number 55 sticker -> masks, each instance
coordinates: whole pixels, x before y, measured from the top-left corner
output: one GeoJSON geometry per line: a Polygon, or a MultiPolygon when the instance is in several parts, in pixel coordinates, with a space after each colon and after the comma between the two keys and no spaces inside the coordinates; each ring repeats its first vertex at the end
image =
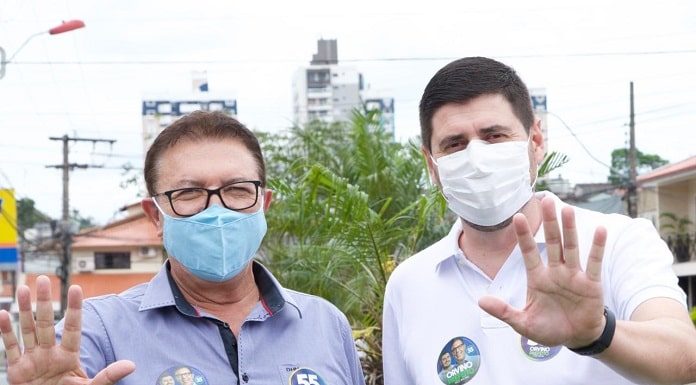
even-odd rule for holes
{"type": "Polygon", "coordinates": [[[327,385],[325,381],[314,371],[308,368],[299,368],[293,372],[290,376],[289,381],[289,385],[327,385]]]}

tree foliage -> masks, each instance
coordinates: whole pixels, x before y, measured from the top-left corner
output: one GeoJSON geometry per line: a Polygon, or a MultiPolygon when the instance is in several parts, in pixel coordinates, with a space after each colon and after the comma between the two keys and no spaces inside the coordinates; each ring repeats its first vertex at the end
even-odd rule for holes
{"type": "Polygon", "coordinates": [[[312,123],[304,127],[295,127],[282,134],[260,134],[269,174],[270,185],[274,192],[274,203],[268,215],[269,229],[264,248],[265,261],[287,287],[318,295],[331,301],[347,315],[357,339],[368,384],[381,384],[381,320],[384,289],[389,276],[396,264],[443,236],[449,228],[453,218],[446,218],[445,200],[429,183],[423,158],[416,143],[396,143],[379,127],[377,115],[355,113],[351,125],[312,123]]]}
{"type": "Polygon", "coordinates": [[[535,187],[536,191],[549,190],[548,182],[542,178],[548,175],[548,174],[556,169],[561,167],[566,164],[569,160],[568,156],[562,153],[555,151],[546,154],[542,162],[539,166],[537,170],[537,181],[535,187]]]}
{"type": "Polygon", "coordinates": [[[27,229],[34,227],[37,223],[50,221],[50,217],[37,209],[35,206],[35,201],[29,198],[23,198],[18,200],[17,201],[17,226],[20,233],[27,229]]]}
{"type": "MultiPolygon", "coordinates": [[[[616,186],[627,186],[629,182],[629,171],[630,167],[628,155],[629,151],[625,148],[620,148],[612,151],[611,156],[611,168],[608,180],[610,183],[616,186]]],[[[637,174],[641,174],[652,170],[661,166],[666,165],[668,161],[655,154],[648,154],[644,153],[639,150],[636,150],[636,162],[637,174]]]]}

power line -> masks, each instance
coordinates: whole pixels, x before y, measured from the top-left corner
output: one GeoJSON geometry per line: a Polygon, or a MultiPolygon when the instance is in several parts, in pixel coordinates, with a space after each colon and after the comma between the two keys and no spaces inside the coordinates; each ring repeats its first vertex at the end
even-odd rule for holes
{"type": "Polygon", "coordinates": [[[611,167],[594,156],[584,144],[570,127],[561,117],[556,114],[551,112],[547,112],[548,114],[553,116],[559,120],[562,124],[571,134],[582,148],[590,157],[592,159],[598,163],[606,167],[611,171],[621,174],[621,173],[611,167]]]}
{"type": "MultiPolygon", "coordinates": [[[[15,61],[12,65],[189,65],[212,64],[231,64],[264,62],[277,63],[283,63],[306,62],[306,60],[292,59],[212,59],[208,60],[96,60],[86,61],[74,60],[52,61],[15,61]]],[[[674,50],[630,51],[587,52],[559,54],[527,54],[505,55],[490,55],[493,57],[503,59],[553,58],[592,57],[623,56],[644,56],[665,55],[696,54],[696,49],[678,49],[674,50]]],[[[450,61],[460,58],[453,56],[438,56],[436,57],[397,57],[355,58],[341,59],[341,63],[368,62],[407,62],[430,61],[450,61]]]]}

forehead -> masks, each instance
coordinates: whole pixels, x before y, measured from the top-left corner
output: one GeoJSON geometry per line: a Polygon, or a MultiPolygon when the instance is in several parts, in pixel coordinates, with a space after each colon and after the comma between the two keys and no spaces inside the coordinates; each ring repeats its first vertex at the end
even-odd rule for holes
{"type": "Polygon", "coordinates": [[[431,140],[434,148],[443,138],[454,135],[463,135],[469,138],[474,138],[481,129],[497,126],[507,127],[516,131],[525,132],[522,124],[515,114],[510,103],[501,94],[490,94],[477,97],[465,103],[448,103],[437,109],[432,118],[432,132],[431,140]]]}
{"type": "Polygon", "coordinates": [[[210,186],[241,179],[254,180],[259,179],[259,166],[251,151],[239,140],[230,138],[224,139],[182,140],[162,153],[157,165],[158,185],[166,189],[171,188],[185,187],[198,184],[210,186]]]}

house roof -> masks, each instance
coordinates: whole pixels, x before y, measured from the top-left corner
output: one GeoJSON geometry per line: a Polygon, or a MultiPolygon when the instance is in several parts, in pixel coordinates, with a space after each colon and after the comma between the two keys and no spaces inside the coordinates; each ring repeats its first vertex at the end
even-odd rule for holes
{"type": "Polygon", "coordinates": [[[145,215],[142,211],[140,214],[130,216],[118,221],[113,222],[101,228],[87,230],[76,235],[73,242],[72,247],[75,250],[91,250],[99,248],[130,247],[153,246],[161,246],[162,242],[157,235],[156,228],[145,215]]]}
{"type": "MultiPolygon", "coordinates": [[[[75,274],[71,276],[71,284],[81,286],[84,294],[84,298],[88,298],[108,294],[118,294],[133,286],[150,281],[156,273],[139,273],[87,274],[75,274]]],[[[52,297],[52,301],[60,301],[60,281],[58,277],[54,275],[48,275],[51,281],[52,297]]],[[[40,274],[31,273],[26,275],[25,283],[31,290],[33,298],[35,301],[36,285],[36,279],[40,274]]]]}
{"type": "Polygon", "coordinates": [[[696,173],[696,155],[676,163],[665,165],[645,174],[638,176],[637,180],[638,184],[644,184],[648,182],[653,182],[690,173],[696,173]]]}

